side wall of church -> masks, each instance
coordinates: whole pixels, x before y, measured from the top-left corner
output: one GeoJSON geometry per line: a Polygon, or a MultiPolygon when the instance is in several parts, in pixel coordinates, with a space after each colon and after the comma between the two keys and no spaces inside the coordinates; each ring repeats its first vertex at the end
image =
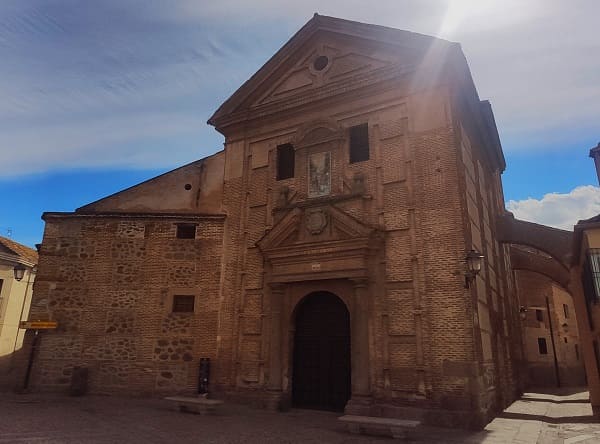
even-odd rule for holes
{"type": "Polygon", "coordinates": [[[49,319],[58,321],[58,330],[42,332],[33,370],[33,385],[42,390],[66,390],[69,386],[74,366],[87,367],[89,372],[89,390],[94,393],[142,393],[153,394],[195,391],[197,387],[199,359],[204,357],[216,359],[219,296],[224,222],[223,217],[142,217],[62,216],[54,217],[46,216],[46,226],[39,262],[39,277],[35,282],[34,296],[29,319],[49,319]],[[191,295],[195,296],[193,312],[173,312],[174,295],[191,295]],[[176,223],[197,223],[195,239],[176,239],[176,223]]]}
{"type": "Polygon", "coordinates": [[[463,187],[464,223],[472,248],[484,255],[483,267],[469,292],[473,308],[473,320],[475,329],[477,366],[473,371],[476,376],[477,400],[480,410],[488,416],[510,404],[522,389],[519,378],[520,366],[523,360],[520,336],[519,304],[511,268],[509,246],[497,242],[496,220],[505,211],[499,167],[494,166],[486,150],[490,149],[475,130],[474,119],[463,113],[457,124],[463,187]]]}

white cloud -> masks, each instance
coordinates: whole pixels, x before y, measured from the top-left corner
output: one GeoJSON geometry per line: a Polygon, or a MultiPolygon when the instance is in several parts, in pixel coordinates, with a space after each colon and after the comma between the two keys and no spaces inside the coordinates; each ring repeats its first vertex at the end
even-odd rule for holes
{"type": "Polygon", "coordinates": [[[186,147],[199,146],[197,153],[180,153],[180,157],[198,156],[221,148],[220,137],[203,123],[212,112],[316,12],[443,37],[462,43],[481,97],[492,101],[504,149],[509,152],[517,147],[560,149],[562,145],[585,146],[595,137],[600,106],[600,57],[592,57],[600,50],[595,21],[600,11],[598,0],[579,0],[575,3],[510,0],[381,0],[374,4],[360,0],[307,0],[300,2],[272,0],[207,2],[203,0],[175,0],[167,4],[153,0],[103,0],[83,9],[73,8],[68,0],[56,0],[50,5],[9,0],[0,3],[0,97],[0,153],[19,149],[21,159],[6,161],[0,171],[0,177],[57,169],[113,165],[146,167],[172,164],[175,158],[170,148],[145,152],[140,146],[165,142],[169,138],[187,138],[186,147]]]}
{"type": "Polygon", "coordinates": [[[540,199],[536,199],[530,198],[518,201],[510,200],[507,205],[507,209],[513,213],[516,218],[567,230],[572,230],[577,221],[583,219],[587,219],[600,213],[600,188],[590,185],[577,187],[570,192],[565,194],[557,193],[549,193],[545,195],[540,199]]]}

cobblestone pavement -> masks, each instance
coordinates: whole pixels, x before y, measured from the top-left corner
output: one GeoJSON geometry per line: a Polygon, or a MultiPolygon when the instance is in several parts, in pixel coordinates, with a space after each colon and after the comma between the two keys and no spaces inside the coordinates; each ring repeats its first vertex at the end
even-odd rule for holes
{"type": "MultiPolygon", "coordinates": [[[[226,405],[220,415],[204,416],[180,413],[163,400],[91,396],[79,398],[44,394],[0,394],[0,443],[261,443],[371,443],[394,442],[387,438],[348,434],[336,419],[339,414],[304,410],[294,410],[284,413],[269,412],[232,404],[226,405]]],[[[415,435],[418,443],[600,443],[600,424],[593,421],[591,409],[586,392],[573,390],[553,393],[527,393],[480,432],[424,427],[415,435]]]]}

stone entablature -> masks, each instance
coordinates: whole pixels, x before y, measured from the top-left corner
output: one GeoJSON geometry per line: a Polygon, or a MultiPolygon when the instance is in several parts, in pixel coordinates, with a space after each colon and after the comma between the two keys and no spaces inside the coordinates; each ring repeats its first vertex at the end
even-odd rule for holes
{"type": "Polygon", "coordinates": [[[321,204],[313,207],[297,208],[290,210],[258,244],[270,268],[268,279],[272,283],[357,277],[368,278],[371,258],[379,251],[383,244],[382,233],[378,230],[365,226],[333,206],[325,206],[321,204]]]}

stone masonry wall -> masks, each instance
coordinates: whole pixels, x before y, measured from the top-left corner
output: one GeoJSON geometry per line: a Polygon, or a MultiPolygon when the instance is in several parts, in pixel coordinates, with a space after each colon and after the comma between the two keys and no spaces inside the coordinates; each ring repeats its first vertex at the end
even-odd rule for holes
{"type": "Polygon", "coordinates": [[[74,215],[67,217],[48,217],[40,255],[39,278],[36,283],[30,319],[53,319],[58,321],[58,330],[43,332],[34,370],[34,385],[43,390],[65,390],[69,385],[73,366],[89,367],[89,390],[94,393],[147,393],[152,394],[194,391],[197,387],[199,358],[203,357],[216,358],[216,349],[223,229],[223,218],[135,218],[91,217],[74,215]],[[193,313],[173,313],[173,298],[175,294],[195,295],[195,308],[193,313]],[[176,222],[197,223],[196,239],[176,239],[176,222]]]}

